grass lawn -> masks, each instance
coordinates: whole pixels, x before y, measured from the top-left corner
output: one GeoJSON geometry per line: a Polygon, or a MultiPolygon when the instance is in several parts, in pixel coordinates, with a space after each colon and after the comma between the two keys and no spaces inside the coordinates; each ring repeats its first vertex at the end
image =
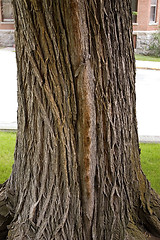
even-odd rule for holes
{"type": "Polygon", "coordinates": [[[14,154],[15,143],[16,137],[16,133],[14,132],[0,132],[0,183],[2,183],[10,176],[12,169],[14,154]]]}
{"type": "Polygon", "coordinates": [[[142,143],[140,144],[141,152],[141,162],[142,168],[144,172],[151,184],[151,187],[157,191],[160,195],[160,144],[147,144],[142,143]]]}
{"type": "MultiPolygon", "coordinates": [[[[148,179],[151,183],[152,188],[154,188],[160,195],[160,144],[146,144],[141,143],[140,145],[141,151],[141,160],[142,168],[148,179]]],[[[14,151],[16,138],[16,133],[10,132],[0,132],[0,183],[3,183],[8,178],[11,173],[12,169],[14,151]]]]}
{"type": "Polygon", "coordinates": [[[136,54],[135,55],[136,60],[147,61],[149,61],[160,62],[160,58],[152,56],[147,56],[136,54]]]}

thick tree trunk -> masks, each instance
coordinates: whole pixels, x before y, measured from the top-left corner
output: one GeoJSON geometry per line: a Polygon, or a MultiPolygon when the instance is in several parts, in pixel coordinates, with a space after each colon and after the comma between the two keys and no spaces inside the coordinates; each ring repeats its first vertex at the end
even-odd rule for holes
{"type": "Polygon", "coordinates": [[[130,1],[92,0],[88,1],[68,0],[55,1],[49,0],[14,0],[16,35],[16,48],[18,72],[18,127],[14,166],[12,174],[5,187],[7,206],[12,210],[11,214],[13,218],[9,227],[8,239],[12,240],[33,239],[54,239],[58,240],[67,239],[79,240],[100,239],[110,240],[139,239],[145,239],[145,229],[160,237],[160,201],[156,193],[152,190],[141,169],[140,165],[136,115],[135,84],[135,68],[132,41],[132,31],[130,1]]]}

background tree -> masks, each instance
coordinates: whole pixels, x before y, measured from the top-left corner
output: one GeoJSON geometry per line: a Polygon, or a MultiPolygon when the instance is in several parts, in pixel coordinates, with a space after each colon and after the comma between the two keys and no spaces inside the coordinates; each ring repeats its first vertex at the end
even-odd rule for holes
{"type": "Polygon", "coordinates": [[[143,232],[147,230],[160,237],[160,218],[159,197],[151,188],[142,171],[140,165],[136,115],[135,84],[135,64],[132,40],[131,2],[127,0],[88,0],[54,0],[14,0],[16,50],[18,73],[18,126],[14,165],[11,176],[1,188],[0,197],[0,236],[7,234],[9,240],[36,239],[54,239],[58,240],[67,239],[84,240],[94,239],[117,240],[146,239],[143,232]],[[10,222],[9,230],[7,233],[6,225],[10,222]]]}
{"type": "Polygon", "coordinates": [[[153,34],[152,41],[150,44],[148,51],[149,50],[148,56],[149,55],[159,57],[160,57],[160,30],[157,31],[157,32],[153,34]]]}

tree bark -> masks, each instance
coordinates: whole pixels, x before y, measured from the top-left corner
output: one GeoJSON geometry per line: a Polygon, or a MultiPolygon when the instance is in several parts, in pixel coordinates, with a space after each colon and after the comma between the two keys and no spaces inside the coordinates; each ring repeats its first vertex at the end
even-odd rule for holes
{"type": "Polygon", "coordinates": [[[18,130],[14,164],[12,174],[5,186],[7,206],[12,217],[7,238],[11,240],[34,239],[53,239],[60,240],[65,239],[82,240],[96,239],[115,240],[146,239],[144,234],[146,230],[160,237],[160,200],[157,194],[152,190],[141,169],[137,128],[135,86],[135,63],[132,39],[132,26],[130,1],[92,0],[63,0],[59,1],[43,0],[15,0],[13,4],[15,13],[15,28],[16,50],[18,73],[18,130]]]}

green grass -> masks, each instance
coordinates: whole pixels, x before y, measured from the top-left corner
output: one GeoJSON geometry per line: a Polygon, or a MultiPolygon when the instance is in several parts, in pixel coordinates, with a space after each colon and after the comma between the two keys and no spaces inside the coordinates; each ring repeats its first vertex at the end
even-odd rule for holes
{"type": "Polygon", "coordinates": [[[16,134],[15,132],[0,132],[0,183],[2,183],[7,180],[11,173],[12,169],[13,162],[14,156],[14,150],[15,146],[16,134]]]}
{"type": "MultiPolygon", "coordinates": [[[[160,144],[146,144],[141,143],[140,145],[141,151],[141,160],[142,168],[148,179],[151,183],[152,188],[154,188],[160,195],[160,144]]],[[[13,160],[14,151],[16,138],[16,133],[12,132],[0,132],[0,183],[2,183],[7,180],[10,175],[12,170],[13,160]]]]}
{"type": "Polygon", "coordinates": [[[160,62],[160,58],[152,56],[138,55],[137,53],[135,56],[136,60],[147,61],[149,61],[160,62]]]}
{"type": "Polygon", "coordinates": [[[141,162],[142,168],[147,178],[150,182],[151,183],[151,187],[157,191],[160,195],[160,144],[150,144],[142,143],[140,144],[141,152],[141,162]]]}

